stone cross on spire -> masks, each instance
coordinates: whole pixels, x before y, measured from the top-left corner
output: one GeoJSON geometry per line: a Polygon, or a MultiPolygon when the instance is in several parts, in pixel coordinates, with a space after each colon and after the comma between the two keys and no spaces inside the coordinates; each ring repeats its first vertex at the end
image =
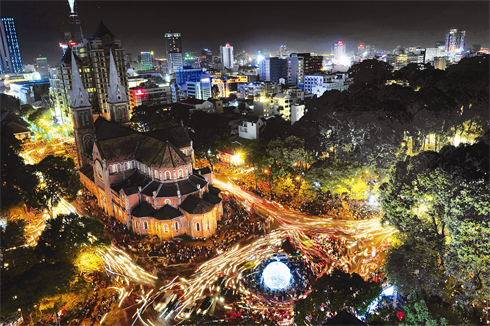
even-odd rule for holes
{"type": "Polygon", "coordinates": [[[112,51],[110,51],[110,64],[108,94],[109,98],[109,102],[114,103],[127,102],[126,94],[125,92],[125,88],[121,85],[120,81],[116,67],[114,57],[112,51]]]}
{"type": "Polygon", "coordinates": [[[73,51],[71,53],[71,59],[72,77],[71,81],[72,87],[71,91],[69,93],[71,101],[71,107],[75,108],[92,106],[89,100],[89,96],[87,91],[84,87],[75,58],[73,51]]]}

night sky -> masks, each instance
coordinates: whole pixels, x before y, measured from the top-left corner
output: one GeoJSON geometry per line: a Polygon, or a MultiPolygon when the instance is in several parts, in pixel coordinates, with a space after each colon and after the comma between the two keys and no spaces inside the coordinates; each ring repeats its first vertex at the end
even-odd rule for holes
{"type": "MultiPolygon", "coordinates": [[[[134,56],[143,51],[155,51],[155,57],[165,57],[164,34],[169,31],[182,33],[183,51],[198,51],[199,56],[202,48],[210,48],[215,55],[219,55],[219,46],[228,42],[234,46],[234,50],[254,53],[268,49],[275,51],[284,43],[290,51],[329,53],[333,43],[342,39],[350,51],[356,50],[358,43],[373,44],[378,49],[391,50],[400,45],[407,47],[411,46],[434,47],[435,41],[443,41],[449,29],[456,28],[466,30],[466,44],[470,47],[474,44],[480,44],[484,47],[489,47],[489,3],[485,1],[382,1],[378,2],[340,1],[215,1],[89,1],[83,0],[76,3],[85,36],[92,36],[101,20],[121,42],[126,51],[134,56]]],[[[23,63],[34,63],[35,57],[46,56],[49,64],[54,65],[61,59],[60,38],[60,27],[68,18],[69,7],[66,1],[5,1],[1,0],[1,17],[14,17],[23,63]]]]}

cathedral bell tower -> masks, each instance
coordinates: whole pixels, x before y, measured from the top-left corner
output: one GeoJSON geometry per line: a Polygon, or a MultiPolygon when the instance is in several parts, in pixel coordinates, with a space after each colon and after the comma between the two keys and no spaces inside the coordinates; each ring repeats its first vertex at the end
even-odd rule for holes
{"type": "Polygon", "coordinates": [[[80,168],[89,163],[88,158],[92,157],[95,129],[92,111],[92,105],[89,100],[89,96],[87,90],[84,88],[75,57],[73,52],[71,52],[71,67],[72,71],[71,76],[71,89],[69,93],[71,101],[70,107],[72,116],[74,134],[77,154],[77,161],[79,168],[80,168]]]}
{"type": "Polygon", "coordinates": [[[112,50],[110,52],[110,62],[108,94],[109,99],[108,100],[110,116],[110,121],[124,122],[129,121],[130,118],[129,105],[126,94],[125,89],[121,84],[118,72],[116,67],[112,50]]]}

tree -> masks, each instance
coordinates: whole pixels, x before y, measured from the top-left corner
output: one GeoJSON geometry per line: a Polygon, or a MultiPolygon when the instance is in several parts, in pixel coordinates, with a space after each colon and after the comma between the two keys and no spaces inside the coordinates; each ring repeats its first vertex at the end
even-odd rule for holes
{"type": "Polygon", "coordinates": [[[26,230],[25,231],[26,222],[23,220],[12,220],[7,222],[6,226],[0,226],[1,238],[1,250],[4,251],[7,249],[20,246],[24,244],[25,240],[26,230]]]}
{"type": "Polygon", "coordinates": [[[37,176],[31,171],[27,169],[23,159],[18,153],[22,147],[20,142],[13,134],[11,127],[7,126],[2,126],[1,135],[1,152],[2,174],[1,208],[2,212],[20,204],[24,201],[26,194],[32,191],[32,189],[36,188],[39,182],[37,176]]]}
{"type": "Polygon", "coordinates": [[[2,290],[1,295],[2,313],[7,314],[14,312],[21,308],[24,313],[30,313],[35,305],[40,303],[44,298],[52,298],[68,292],[72,292],[72,297],[83,289],[87,289],[88,284],[83,281],[78,275],[84,270],[78,270],[74,263],[78,262],[77,258],[87,250],[94,252],[97,247],[106,246],[110,243],[110,239],[106,238],[102,222],[91,218],[71,214],[69,215],[59,215],[55,218],[47,221],[46,227],[39,237],[38,245],[34,248],[29,248],[30,253],[26,259],[21,263],[3,270],[2,275],[2,290]]]}
{"type": "Polygon", "coordinates": [[[374,59],[369,59],[354,65],[350,68],[348,72],[350,77],[352,77],[355,85],[358,84],[370,84],[375,86],[379,88],[384,85],[385,81],[392,78],[392,73],[393,67],[385,62],[374,59]]]}
{"type": "Polygon", "coordinates": [[[306,299],[298,300],[294,307],[296,324],[304,324],[306,316],[312,316],[311,322],[315,324],[322,324],[326,318],[327,311],[336,312],[347,309],[361,315],[365,313],[370,303],[381,293],[382,289],[380,284],[373,282],[366,282],[356,273],[350,274],[337,269],[330,274],[326,274],[319,278],[312,286],[312,291],[306,299]],[[326,302],[326,309],[318,309],[326,302]]]}
{"type": "Polygon", "coordinates": [[[460,305],[453,305],[443,301],[442,299],[436,296],[430,296],[418,291],[411,294],[408,299],[408,303],[403,307],[404,313],[404,317],[402,321],[399,325],[407,326],[412,325],[425,325],[429,326],[452,325],[473,325],[478,324],[479,319],[475,313],[474,309],[467,310],[460,305]]]}
{"type": "Polygon", "coordinates": [[[26,199],[27,204],[32,207],[46,208],[52,216],[52,209],[64,198],[70,201],[75,200],[78,192],[81,188],[81,186],[78,175],[75,172],[75,164],[73,159],[50,155],[35,165],[29,166],[28,170],[33,171],[42,175],[42,182],[34,189],[27,194],[26,199]]]}
{"type": "Polygon", "coordinates": [[[395,227],[399,232],[398,238],[403,242],[400,247],[396,246],[389,252],[385,268],[388,277],[408,292],[423,289],[429,293],[433,287],[449,279],[456,287],[452,289],[452,293],[437,293],[446,299],[451,295],[460,302],[470,304],[478,300],[489,285],[490,273],[490,247],[485,239],[490,237],[490,222],[489,149],[488,142],[483,139],[475,145],[445,146],[440,153],[425,152],[397,163],[390,176],[390,180],[381,187],[381,204],[385,213],[381,221],[395,227]],[[408,274],[402,275],[401,270],[408,274]],[[417,276],[410,275],[414,272],[417,276]]]}

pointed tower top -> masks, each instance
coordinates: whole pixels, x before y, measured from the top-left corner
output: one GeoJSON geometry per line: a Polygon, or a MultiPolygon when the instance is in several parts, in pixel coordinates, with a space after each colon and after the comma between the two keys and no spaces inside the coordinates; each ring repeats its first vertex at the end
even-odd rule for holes
{"type": "Polygon", "coordinates": [[[115,37],[105,25],[101,20],[100,23],[91,39],[101,39],[104,37],[102,36],[108,35],[113,38],[115,37]]]}
{"type": "Polygon", "coordinates": [[[74,13],[75,11],[75,0],[68,0],[68,3],[70,7],[70,13],[74,13]]]}
{"type": "Polygon", "coordinates": [[[84,87],[80,75],[77,63],[75,59],[73,51],[71,53],[71,60],[72,76],[71,80],[72,84],[72,90],[70,91],[71,107],[74,108],[91,106],[87,90],[84,87]]]}
{"type": "Polygon", "coordinates": [[[112,51],[110,51],[110,56],[109,79],[109,83],[108,90],[109,102],[116,103],[127,102],[125,91],[120,82],[114,58],[112,51]]]}

